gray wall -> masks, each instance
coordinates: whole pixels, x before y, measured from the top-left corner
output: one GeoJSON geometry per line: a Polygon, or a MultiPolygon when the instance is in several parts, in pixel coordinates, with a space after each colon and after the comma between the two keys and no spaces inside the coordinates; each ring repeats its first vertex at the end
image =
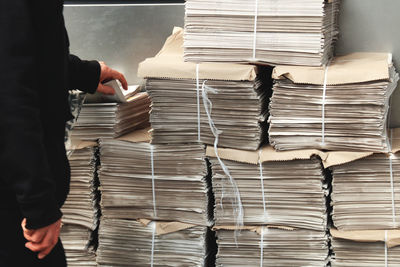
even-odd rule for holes
{"type": "MultiPolygon", "coordinates": [[[[173,26],[184,26],[184,5],[164,6],[133,6],[121,7],[111,6],[105,7],[93,6],[77,7],[68,5],[65,9],[66,24],[69,31],[71,42],[71,51],[84,58],[89,58],[103,60],[112,67],[116,68],[125,73],[130,84],[141,83],[136,75],[138,63],[144,59],[154,55],[160,49],[166,38],[171,32],[173,26]]],[[[385,52],[393,52],[397,70],[400,70],[400,17],[397,13],[400,9],[400,0],[342,0],[342,9],[340,17],[341,36],[337,46],[337,54],[343,54],[356,51],[385,52]]],[[[392,105],[391,126],[400,128],[400,88],[394,94],[392,105]]]]}
{"type": "Polygon", "coordinates": [[[154,56],[161,48],[164,43],[166,38],[171,34],[174,26],[184,26],[184,5],[177,5],[156,5],[110,6],[105,7],[99,6],[66,6],[64,10],[66,25],[69,35],[71,46],[71,52],[85,59],[95,59],[103,61],[108,65],[124,73],[127,79],[129,84],[137,84],[142,81],[137,77],[137,67],[139,63],[148,57],[154,56]]]}

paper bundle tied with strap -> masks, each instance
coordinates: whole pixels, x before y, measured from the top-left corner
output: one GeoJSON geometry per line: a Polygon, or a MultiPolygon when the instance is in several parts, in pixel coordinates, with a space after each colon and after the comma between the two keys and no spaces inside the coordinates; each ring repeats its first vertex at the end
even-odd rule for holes
{"type": "Polygon", "coordinates": [[[209,266],[208,249],[206,242],[211,234],[207,227],[190,224],[185,224],[177,222],[158,222],[147,220],[104,219],[100,227],[99,236],[99,247],[97,251],[97,261],[100,266],[169,266],[193,266],[198,267],[209,266]]]}
{"type": "Polygon", "coordinates": [[[391,150],[388,136],[387,125],[391,95],[396,88],[399,77],[394,68],[391,55],[386,53],[356,53],[336,58],[325,67],[311,67],[277,66],[273,72],[273,78],[276,79],[270,104],[269,131],[269,140],[276,150],[290,150],[312,148],[317,148],[325,150],[386,152],[391,150]]]}
{"type": "Polygon", "coordinates": [[[254,66],[226,63],[207,63],[197,64],[183,61],[183,30],[176,27],[162,49],[155,57],[149,58],[139,64],[138,76],[146,79],[146,89],[152,100],[152,108],[150,119],[152,126],[152,144],[202,143],[213,144],[217,138],[219,146],[256,150],[266,139],[267,124],[266,126],[268,101],[271,93],[271,68],[264,67],[258,69],[254,66]]]}
{"type": "Polygon", "coordinates": [[[170,145],[153,145],[149,143],[150,137],[146,129],[138,133],[135,132],[117,139],[100,139],[100,154],[101,166],[98,172],[101,185],[101,206],[103,218],[110,219],[132,219],[145,218],[153,220],[175,221],[207,226],[211,223],[208,211],[208,199],[207,170],[204,159],[204,148],[201,144],[170,145]],[[147,137],[147,142],[143,142],[144,137],[147,137]]]}
{"type": "Polygon", "coordinates": [[[195,62],[252,62],[272,64],[284,64],[314,66],[319,66],[326,63],[331,57],[338,33],[339,0],[316,0],[312,1],[302,0],[221,0],[217,1],[201,0],[187,0],[185,16],[185,60],[195,62]]]}
{"type": "Polygon", "coordinates": [[[215,148],[208,145],[206,153],[210,160],[213,174],[212,181],[215,198],[214,218],[217,226],[226,225],[234,225],[236,221],[235,206],[231,205],[232,200],[240,196],[243,212],[243,225],[263,225],[267,224],[323,231],[327,229],[327,218],[326,197],[328,190],[321,161],[326,158],[323,152],[316,150],[293,151],[287,152],[277,152],[270,146],[264,147],[258,151],[248,151],[218,148],[218,154],[235,182],[237,192],[228,181],[227,176],[216,158],[215,148]]]}
{"type": "Polygon", "coordinates": [[[400,266],[400,230],[380,230],[352,231],[339,231],[335,229],[330,230],[332,237],[332,245],[334,256],[331,262],[333,267],[355,266],[360,267],[373,267],[378,266],[391,267],[400,266]]]}
{"type": "Polygon", "coordinates": [[[245,266],[257,267],[260,266],[266,267],[287,266],[326,266],[329,252],[328,237],[325,231],[316,231],[301,229],[293,229],[270,226],[254,226],[242,227],[236,240],[235,241],[233,231],[238,229],[235,227],[220,226],[222,227],[213,227],[217,237],[218,251],[216,258],[216,266],[236,266],[234,267],[245,266]]]}

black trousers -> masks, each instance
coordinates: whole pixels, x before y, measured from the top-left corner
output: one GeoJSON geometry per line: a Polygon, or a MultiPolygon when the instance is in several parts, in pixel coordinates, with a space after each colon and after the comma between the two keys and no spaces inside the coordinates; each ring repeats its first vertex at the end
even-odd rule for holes
{"type": "Polygon", "coordinates": [[[0,209],[0,267],[63,267],[67,266],[64,250],[60,240],[54,248],[51,253],[41,260],[37,259],[37,254],[31,251],[25,247],[26,240],[23,235],[21,224],[23,218],[19,211],[15,209],[0,209]]]}

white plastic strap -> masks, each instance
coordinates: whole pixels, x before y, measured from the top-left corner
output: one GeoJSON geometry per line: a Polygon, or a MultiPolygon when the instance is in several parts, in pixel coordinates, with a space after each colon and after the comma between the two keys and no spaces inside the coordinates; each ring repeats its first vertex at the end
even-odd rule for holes
{"type": "Polygon", "coordinates": [[[199,72],[199,64],[196,64],[196,79],[197,97],[197,114],[198,138],[198,142],[201,142],[201,130],[200,125],[201,127],[200,105],[200,89],[199,72]]]}
{"type": "Polygon", "coordinates": [[[153,267],[154,263],[154,255],[155,241],[156,227],[156,223],[154,222],[152,222],[152,236],[151,253],[151,267],[153,267]]]}
{"type": "Polygon", "coordinates": [[[263,263],[264,251],[264,226],[262,226],[261,229],[260,247],[260,267],[263,267],[263,263]]]}
{"type": "Polygon", "coordinates": [[[252,58],[255,62],[256,58],[257,40],[257,33],[258,15],[258,7],[259,5],[258,0],[255,0],[255,6],[254,23],[253,41],[253,51],[252,58]]]}
{"type": "Polygon", "coordinates": [[[385,252],[384,250],[385,256],[385,267],[388,267],[388,252],[387,239],[388,233],[386,229],[385,232],[385,238],[384,243],[385,241],[384,247],[385,245],[385,252]]]}
{"type": "Polygon", "coordinates": [[[153,209],[154,217],[157,217],[156,201],[155,186],[155,179],[154,162],[154,149],[153,145],[150,145],[150,151],[151,161],[151,165],[152,183],[152,189],[153,205],[153,209]]]}
{"type": "Polygon", "coordinates": [[[264,221],[267,216],[266,205],[265,196],[264,181],[263,172],[263,168],[261,158],[261,149],[259,152],[259,161],[260,177],[261,189],[263,205],[263,209],[264,221]]]}
{"type": "Polygon", "coordinates": [[[394,183],[393,165],[392,159],[393,155],[394,154],[390,153],[389,158],[390,177],[391,189],[392,208],[392,213],[393,227],[396,227],[396,217],[395,204],[395,200],[394,183]]]}
{"type": "MultiPolygon", "coordinates": [[[[243,209],[239,190],[237,185],[235,181],[231,175],[227,167],[223,162],[220,157],[218,151],[218,144],[219,136],[223,131],[218,130],[213,121],[211,117],[212,107],[212,103],[208,96],[208,92],[211,92],[217,95],[218,91],[212,87],[206,86],[206,81],[204,81],[202,85],[202,94],[203,102],[205,110],[207,116],[210,129],[213,134],[215,138],[214,143],[214,149],[216,157],[220,165],[226,176],[228,176],[231,185],[234,191],[235,196],[235,200],[233,204],[233,209],[236,216],[236,225],[239,229],[243,224],[243,209]]],[[[221,202],[222,204],[222,197],[221,202]]],[[[235,240],[236,242],[236,235],[235,240]]]]}
{"type": "Polygon", "coordinates": [[[323,91],[322,100],[322,128],[321,132],[322,142],[322,147],[326,146],[325,145],[325,113],[326,97],[327,81],[328,75],[329,63],[325,66],[324,77],[323,91]]]}

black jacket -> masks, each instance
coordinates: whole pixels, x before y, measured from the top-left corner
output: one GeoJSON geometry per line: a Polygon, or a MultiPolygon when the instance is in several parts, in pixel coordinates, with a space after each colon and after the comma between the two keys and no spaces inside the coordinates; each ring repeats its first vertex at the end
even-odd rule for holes
{"type": "Polygon", "coordinates": [[[71,118],[67,97],[69,89],[78,89],[92,93],[96,90],[99,81],[100,71],[99,63],[95,61],[82,61],[69,53],[69,45],[63,18],[63,0],[5,0],[0,2],[0,149],[0,209],[9,208],[19,208],[22,214],[27,220],[27,227],[34,229],[49,225],[61,217],[60,209],[66,198],[69,188],[69,165],[65,153],[64,142],[65,122],[71,118]]]}

